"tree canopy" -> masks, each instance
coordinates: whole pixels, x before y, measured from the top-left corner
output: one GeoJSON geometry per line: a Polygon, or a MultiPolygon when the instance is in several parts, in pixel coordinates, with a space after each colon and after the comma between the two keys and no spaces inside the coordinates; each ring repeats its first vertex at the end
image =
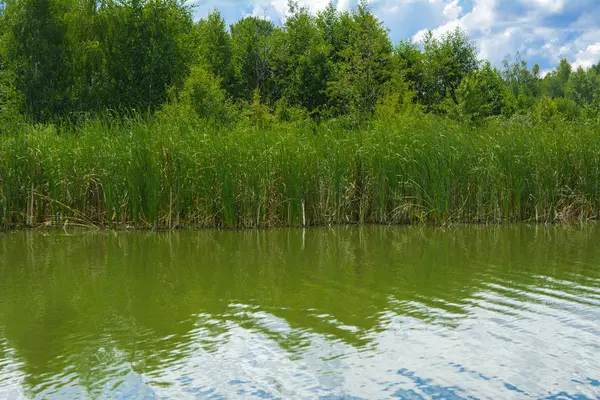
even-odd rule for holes
{"type": "Polygon", "coordinates": [[[571,119],[575,116],[597,116],[600,112],[600,62],[588,69],[573,68],[564,57],[554,69],[541,78],[539,65],[530,66],[519,54],[506,59],[501,71],[478,57],[475,43],[460,28],[438,36],[429,31],[420,44],[405,39],[394,45],[384,25],[362,0],[354,10],[340,11],[331,3],[316,15],[292,0],[285,19],[280,26],[262,18],[247,16],[228,26],[217,9],[198,21],[193,20],[191,7],[181,0],[5,0],[0,9],[0,111],[3,115],[22,114],[36,121],[53,121],[83,114],[134,110],[154,112],[172,103],[186,103],[180,110],[195,110],[196,115],[217,120],[216,113],[247,115],[247,109],[259,109],[277,115],[311,117],[315,119],[355,116],[363,118],[383,110],[399,110],[396,106],[382,107],[392,101],[417,112],[431,112],[474,121],[500,115],[509,116],[518,114],[571,119]]]}

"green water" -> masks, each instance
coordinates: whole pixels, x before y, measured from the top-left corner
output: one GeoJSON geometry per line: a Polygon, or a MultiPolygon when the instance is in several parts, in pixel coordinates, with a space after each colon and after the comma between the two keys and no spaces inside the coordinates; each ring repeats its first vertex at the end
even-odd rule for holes
{"type": "Polygon", "coordinates": [[[597,398],[600,394],[600,225],[554,226],[463,227],[444,230],[430,228],[380,227],[232,232],[211,231],[163,233],[137,232],[52,232],[17,232],[0,234],[0,398],[115,398],[119,399],[190,398],[447,398],[597,398]]]}

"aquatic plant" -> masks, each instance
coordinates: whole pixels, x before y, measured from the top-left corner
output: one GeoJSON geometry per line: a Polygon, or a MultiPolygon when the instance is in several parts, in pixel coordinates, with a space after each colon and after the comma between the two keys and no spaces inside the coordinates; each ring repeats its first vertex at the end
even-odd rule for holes
{"type": "Polygon", "coordinates": [[[317,125],[313,122],[286,124],[222,126],[192,118],[167,119],[132,115],[126,118],[93,118],[76,126],[17,124],[0,136],[0,211],[2,227],[44,224],[73,224],[113,226],[168,227],[182,226],[239,228],[364,223],[428,223],[534,221],[547,222],[569,219],[592,219],[598,217],[600,193],[600,127],[582,122],[529,123],[527,119],[495,120],[475,126],[430,115],[389,116],[350,131],[342,121],[333,120],[317,125]]]}

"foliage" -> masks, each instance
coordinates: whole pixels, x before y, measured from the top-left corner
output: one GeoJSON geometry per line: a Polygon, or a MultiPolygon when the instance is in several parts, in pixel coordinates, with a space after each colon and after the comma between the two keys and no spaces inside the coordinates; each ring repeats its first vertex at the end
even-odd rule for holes
{"type": "Polygon", "coordinates": [[[425,68],[424,55],[418,44],[413,42],[410,40],[401,40],[398,45],[394,48],[393,67],[396,74],[400,76],[403,81],[408,82],[417,93],[419,99],[422,100],[426,97],[425,68]]]}
{"type": "Polygon", "coordinates": [[[544,94],[552,98],[564,97],[567,84],[569,80],[572,70],[571,66],[566,58],[561,58],[559,65],[543,79],[544,94]]]}
{"type": "Polygon", "coordinates": [[[536,106],[534,116],[539,120],[537,121],[545,123],[560,120],[567,120],[571,121],[576,120],[579,115],[580,110],[575,101],[563,97],[553,98],[546,96],[540,100],[536,106]]]}
{"type": "Polygon", "coordinates": [[[19,114],[22,104],[22,100],[20,94],[15,85],[15,75],[11,70],[7,68],[1,49],[0,50],[0,121],[5,121],[19,116],[19,114]]]}
{"type": "Polygon", "coordinates": [[[259,88],[255,89],[253,94],[252,101],[247,103],[244,108],[243,113],[245,120],[244,122],[248,123],[251,126],[257,127],[263,129],[269,127],[274,122],[274,118],[269,109],[266,105],[262,103],[259,88]]]}
{"type": "Polygon", "coordinates": [[[479,121],[485,118],[502,114],[506,107],[507,90],[498,70],[492,68],[488,62],[480,69],[465,76],[456,91],[456,96],[458,104],[458,113],[463,119],[479,121]]]}
{"type": "Polygon", "coordinates": [[[477,70],[479,66],[475,44],[460,28],[447,33],[436,39],[430,30],[423,39],[424,51],[423,59],[424,65],[424,82],[422,83],[423,101],[430,109],[435,110],[435,106],[448,97],[457,105],[456,90],[465,76],[477,70]]]}
{"type": "Polygon", "coordinates": [[[327,103],[326,89],[330,74],[331,65],[328,59],[328,48],[319,31],[315,18],[311,16],[306,8],[300,7],[295,3],[290,3],[289,14],[283,27],[283,42],[282,51],[277,53],[275,62],[279,71],[278,80],[278,86],[284,87],[282,94],[291,105],[306,109],[310,113],[317,114],[327,103]]]}
{"type": "Polygon", "coordinates": [[[308,120],[309,116],[308,112],[304,108],[291,105],[285,98],[281,98],[276,102],[275,107],[274,115],[278,121],[283,122],[291,123],[298,122],[302,122],[308,120]]]}
{"type": "Polygon", "coordinates": [[[164,107],[162,111],[163,117],[170,118],[188,118],[192,115],[198,118],[216,122],[221,124],[231,122],[235,119],[236,112],[234,107],[229,100],[224,90],[221,86],[219,79],[206,70],[203,66],[200,65],[193,68],[189,76],[186,80],[181,90],[175,94],[171,102],[164,107]]]}
{"type": "Polygon", "coordinates": [[[126,118],[94,118],[81,123],[75,131],[71,126],[28,125],[0,137],[0,211],[3,227],[45,223],[62,226],[67,218],[72,223],[124,226],[128,224],[151,227],[190,226],[245,228],[249,227],[317,225],[352,223],[429,223],[527,221],[550,221],[597,218],[600,208],[600,133],[595,125],[560,119],[534,124],[521,117],[510,120],[491,119],[477,127],[435,115],[409,113],[376,121],[351,133],[334,119],[317,125],[276,123],[260,104],[257,93],[247,115],[256,118],[252,125],[220,126],[196,117],[166,119],[131,115],[126,118]]]}
{"type": "Polygon", "coordinates": [[[478,58],[475,43],[459,28],[438,36],[428,31],[420,44],[403,39],[393,47],[386,29],[363,0],[355,9],[340,12],[332,2],[316,16],[292,0],[282,26],[254,16],[246,16],[228,27],[217,9],[193,23],[191,6],[181,0],[8,0],[0,14],[0,109],[5,120],[24,117],[33,121],[77,124],[98,114],[167,111],[179,116],[191,111],[199,118],[224,122],[236,118],[245,123],[248,115],[235,111],[260,105],[283,121],[302,120],[307,115],[318,123],[331,119],[357,127],[377,115],[430,112],[460,119],[481,121],[491,117],[521,115],[537,120],[557,118],[597,120],[600,115],[600,62],[587,70],[581,68],[574,69],[564,57],[554,70],[542,77],[537,63],[530,68],[522,56],[507,57],[500,74],[478,58]]]}
{"type": "Polygon", "coordinates": [[[202,19],[196,23],[196,28],[198,35],[198,53],[197,58],[206,65],[208,70],[215,76],[220,78],[224,87],[233,95],[235,88],[235,77],[233,65],[233,57],[232,40],[226,28],[225,22],[218,10],[213,10],[206,19],[202,19]]]}
{"type": "Polygon", "coordinates": [[[237,84],[236,95],[241,101],[250,101],[256,88],[268,98],[275,96],[272,66],[269,62],[273,51],[274,39],[276,30],[271,22],[254,17],[245,17],[231,26],[231,33],[233,52],[233,67],[237,84]]]}
{"type": "Polygon", "coordinates": [[[394,119],[396,116],[404,114],[412,114],[421,112],[422,108],[420,105],[415,102],[417,93],[414,89],[412,89],[410,84],[403,80],[402,77],[398,76],[388,82],[387,82],[383,90],[383,94],[380,99],[375,109],[375,117],[379,120],[385,120],[389,118],[394,119]]]}
{"type": "Polygon", "coordinates": [[[16,88],[23,97],[27,112],[37,119],[46,119],[53,115],[61,113],[70,106],[66,94],[67,89],[71,84],[72,78],[63,66],[68,64],[69,50],[65,45],[67,26],[63,18],[69,6],[68,1],[50,0],[7,0],[3,12],[3,48],[5,56],[4,61],[14,74],[16,88]]]}
{"type": "Polygon", "coordinates": [[[584,107],[593,103],[598,100],[598,96],[600,92],[600,78],[594,69],[590,69],[587,73],[581,66],[575,72],[571,73],[567,82],[565,89],[565,97],[566,97],[574,101],[580,106],[584,107]]]}
{"type": "Polygon", "coordinates": [[[336,113],[343,113],[370,114],[374,109],[382,93],[383,86],[390,77],[390,72],[392,53],[392,47],[386,31],[380,22],[368,8],[367,4],[363,1],[359,5],[356,11],[352,13],[352,24],[354,33],[350,36],[346,45],[339,53],[340,61],[335,64],[332,80],[328,88],[328,94],[331,99],[331,105],[336,109],[336,113]]]}
{"type": "Polygon", "coordinates": [[[107,109],[154,109],[165,101],[169,87],[183,80],[188,73],[192,54],[189,47],[192,22],[190,9],[178,0],[107,0],[100,3],[90,0],[8,0],[2,16],[3,22],[2,40],[8,68],[14,75],[16,88],[21,95],[27,114],[37,121],[51,120],[79,112],[101,112],[107,109]]]}
{"type": "Polygon", "coordinates": [[[527,61],[522,58],[518,52],[512,60],[510,57],[505,58],[504,63],[504,69],[502,73],[508,91],[507,106],[511,107],[513,111],[521,113],[527,113],[535,104],[541,93],[539,78],[539,65],[535,64],[530,72],[527,66],[527,61]]]}
{"type": "Polygon", "coordinates": [[[128,109],[132,108],[141,110],[152,109],[166,101],[168,87],[184,80],[189,70],[189,59],[192,53],[189,47],[189,36],[192,29],[191,11],[177,0],[128,0],[123,2],[112,2],[104,7],[104,20],[107,26],[106,47],[106,68],[109,85],[108,104],[118,109],[128,109]]]}

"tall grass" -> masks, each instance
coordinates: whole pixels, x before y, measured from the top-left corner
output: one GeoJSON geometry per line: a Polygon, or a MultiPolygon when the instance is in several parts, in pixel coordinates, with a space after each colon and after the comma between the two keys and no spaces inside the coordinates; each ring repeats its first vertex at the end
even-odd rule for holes
{"type": "Polygon", "coordinates": [[[22,124],[0,135],[0,224],[4,227],[43,224],[79,224],[83,225],[169,227],[180,226],[236,228],[361,223],[422,223],[536,221],[597,218],[600,208],[600,128],[594,124],[574,123],[532,124],[526,121],[489,121],[485,126],[473,127],[432,116],[420,115],[379,120],[361,130],[347,131],[341,123],[277,125],[266,128],[247,127],[221,128],[195,120],[169,120],[139,118],[107,119],[97,118],[81,124],[76,128],[22,124]]]}

